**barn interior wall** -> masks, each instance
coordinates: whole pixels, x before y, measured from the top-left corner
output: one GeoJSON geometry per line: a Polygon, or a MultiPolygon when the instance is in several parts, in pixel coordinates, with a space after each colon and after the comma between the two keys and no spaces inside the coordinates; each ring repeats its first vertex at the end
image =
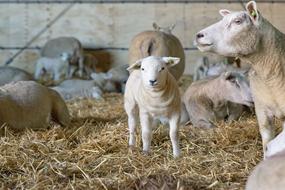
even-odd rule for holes
{"type": "MultiPolygon", "coordinates": [[[[168,26],[175,23],[176,26],[173,32],[181,41],[184,47],[186,56],[186,65],[185,74],[192,74],[195,60],[203,54],[195,50],[192,43],[195,33],[204,27],[217,21],[222,17],[218,13],[219,9],[226,8],[232,10],[241,10],[242,6],[238,3],[220,3],[216,4],[210,3],[179,3],[153,4],[131,3],[117,4],[76,4],[30,45],[30,49],[24,51],[10,64],[27,70],[33,72],[36,60],[39,56],[39,48],[48,40],[60,36],[73,36],[79,39],[85,48],[98,49],[102,48],[105,50],[99,50],[93,51],[101,63],[106,64],[118,65],[127,63],[128,47],[133,36],[142,31],[152,29],[152,23],[155,22],[162,26],[168,26]],[[109,56],[101,56],[105,54],[109,54],[109,56]]],[[[2,65],[19,50],[13,48],[20,48],[24,46],[69,4],[51,4],[0,4],[1,9],[0,14],[1,19],[0,26],[0,64],[2,65]]],[[[260,3],[258,6],[263,15],[279,29],[285,33],[285,24],[284,20],[285,4],[281,3],[260,3]]]]}

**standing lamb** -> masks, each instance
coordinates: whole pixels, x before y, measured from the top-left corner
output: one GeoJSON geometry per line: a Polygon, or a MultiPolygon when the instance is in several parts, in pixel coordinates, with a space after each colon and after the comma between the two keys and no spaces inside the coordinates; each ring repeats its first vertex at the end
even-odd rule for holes
{"type": "Polygon", "coordinates": [[[64,126],[68,126],[70,122],[69,113],[65,103],[61,98],[58,93],[52,90],[33,81],[19,81],[17,82],[13,82],[0,87],[0,102],[1,106],[0,111],[0,125],[6,124],[10,127],[16,129],[30,128],[32,129],[47,128],[51,119],[64,126]]]}
{"type": "Polygon", "coordinates": [[[67,54],[71,55],[70,64],[75,66],[78,68],[80,77],[83,77],[84,65],[84,60],[83,49],[81,44],[79,40],[73,37],[60,37],[49,40],[46,44],[45,44],[41,50],[41,57],[56,58],[60,57],[63,51],[64,52],[69,53],[67,54]]]}
{"type": "Polygon", "coordinates": [[[18,68],[5,66],[1,66],[0,69],[0,86],[7,84],[14,81],[25,81],[34,80],[32,75],[27,72],[23,70],[18,68]]]}
{"type": "Polygon", "coordinates": [[[57,82],[61,80],[61,79],[68,78],[68,73],[69,63],[70,57],[68,53],[62,53],[60,56],[60,58],[55,58],[41,57],[37,62],[35,72],[35,79],[39,80],[46,70],[47,73],[52,75],[52,79],[57,82]]]}
{"type": "Polygon", "coordinates": [[[175,66],[171,68],[169,68],[170,73],[178,80],[182,75],[184,71],[185,65],[185,56],[183,47],[178,38],[171,34],[155,30],[157,31],[145,31],[138,34],[132,39],[129,50],[129,65],[133,64],[136,61],[143,58],[150,56],[169,56],[176,57],[180,58],[180,63],[175,66]]]}
{"type": "Polygon", "coordinates": [[[239,118],[243,110],[243,105],[252,106],[252,101],[250,89],[249,85],[247,81],[244,76],[240,73],[230,72],[226,72],[218,76],[213,77],[198,81],[192,83],[183,96],[183,100],[190,119],[192,123],[195,127],[211,128],[215,126],[214,123],[219,120],[224,120],[227,116],[230,121],[239,118]]]}
{"type": "Polygon", "coordinates": [[[285,100],[285,35],[277,29],[260,14],[254,1],[250,1],[246,6],[246,11],[234,12],[226,10],[220,10],[220,13],[223,17],[223,19],[217,23],[199,32],[196,36],[196,41],[198,48],[202,51],[214,52],[226,56],[235,56],[250,64],[253,71],[250,73],[249,78],[253,95],[257,117],[261,134],[264,153],[267,144],[275,135],[275,129],[272,122],[274,117],[284,118],[285,108],[284,104],[285,100]]]}
{"type": "Polygon", "coordinates": [[[285,136],[284,123],[283,126],[283,131],[274,139],[267,144],[267,148],[265,154],[265,158],[267,159],[258,164],[255,168],[251,173],[247,181],[246,188],[246,190],[283,190],[285,186],[285,162],[284,164],[285,156],[285,136]]]}
{"type": "Polygon", "coordinates": [[[152,135],[152,130],[158,118],[167,119],[170,126],[170,133],[169,133],[172,144],[174,157],[178,157],[180,153],[178,138],[179,123],[181,108],[181,100],[177,83],[174,77],[169,73],[168,69],[178,64],[180,59],[172,57],[161,57],[149,56],[149,57],[139,60],[129,67],[128,70],[132,71],[126,84],[126,88],[124,98],[124,105],[128,118],[128,123],[130,136],[129,141],[129,146],[131,147],[135,145],[135,133],[137,121],[137,114],[139,110],[140,121],[142,128],[142,133],[143,151],[147,154],[150,150],[152,135]]]}

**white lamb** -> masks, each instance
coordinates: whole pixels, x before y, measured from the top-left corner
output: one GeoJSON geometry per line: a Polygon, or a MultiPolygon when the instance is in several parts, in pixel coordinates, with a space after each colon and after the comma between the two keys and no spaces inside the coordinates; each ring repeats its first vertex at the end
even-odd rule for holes
{"type": "Polygon", "coordinates": [[[58,81],[64,78],[67,78],[68,76],[68,72],[70,55],[67,53],[62,53],[60,57],[61,58],[54,58],[42,57],[37,61],[35,75],[35,79],[39,80],[44,73],[44,71],[52,75],[52,79],[55,81],[58,81]]]}
{"type": "Polygon", "coordinates": [[[124,106],[128,116],[128,122],[130,137],[129,142],[129,146],[132,147],[135,145],[135,132],[137,120],[137,113],[139,108],[140,121],[142,128],[142,134],[143,150],[146,154],[150,151],[150,147],[152,135],[152,129],[156,123],[157,119],[167,119],[170,126],[170,133],[169,133],[172,144],[174,157],[178,157],[180,154],[178,139],[179,122],[181,113],[181,101],[178,86],[174,77],[168,72],[169,68],[178,64],[180,60],[179,58],[171,57],[160,57],[150,56],[137,61],[127,69],[132,71],[126,85],[124,100],[124,106]]]}
{"type": "Polygon", "coordinates": [[[59,84],[58,86],[52,87],[52,89],[58,92],[64,100],[70,100],[78,98],[93,98],[98,99],[102,98],[102,95],[103,93],[100,86],[99,82],[94,81],[96,80],[86,80],[76,79],[72,79],[70,80],[66,80],[59,84]]]}

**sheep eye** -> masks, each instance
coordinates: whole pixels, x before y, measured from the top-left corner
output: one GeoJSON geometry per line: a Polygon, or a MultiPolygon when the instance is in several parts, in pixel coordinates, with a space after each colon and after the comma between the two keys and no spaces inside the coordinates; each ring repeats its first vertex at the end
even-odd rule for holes
{"type": "Polygon", "coordinates": [[[162,67],[161,70],[164,70],[165,68],[166,67],[162,67]]]}
{"type": "Polygon", "coordinates": [[[142,71],[144,71],[144,68],[141,68],[142,71]]]}
{"type": "Polygon", "coordinates": [[[237,20],[234,20],[235,24],[239,24],[238,25],[242,23],[243,22],[239,19],[235,19],[237,20]]]}

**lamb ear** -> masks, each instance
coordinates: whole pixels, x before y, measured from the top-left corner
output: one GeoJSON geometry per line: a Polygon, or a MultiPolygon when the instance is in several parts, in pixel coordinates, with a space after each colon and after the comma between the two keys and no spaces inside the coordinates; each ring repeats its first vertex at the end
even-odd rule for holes
{"type": "Polygon", "coordinates": [[[143,59],[139,59],[141,60],[137,60],[134,64],[130,65],[127,69],[129,71],[140,69],[141,65],[143,59]]]}
{"type": "Polygon", "coordinates": [[[172,67],[176,65],[180,62],[180,58],[176,57],[162,57],[162,60],[166,63],[167,67],[172,67]]]}
{"type": "Polygon", "coordinates": [[[250,17],[253,21],[255,23],[257,22],[259,18],[259,14],[257,9],[257,5],[255,1],[251,1],[247,3],[246,8],[247,11],[250,16],[250,17]]]}
{"type": "Polygon", "coordinates": [[[219,10],[220,15],[224,17],[225,16],[231,13],[231,11],[224,9],[220,9],[222,10],[219,10]]]}

